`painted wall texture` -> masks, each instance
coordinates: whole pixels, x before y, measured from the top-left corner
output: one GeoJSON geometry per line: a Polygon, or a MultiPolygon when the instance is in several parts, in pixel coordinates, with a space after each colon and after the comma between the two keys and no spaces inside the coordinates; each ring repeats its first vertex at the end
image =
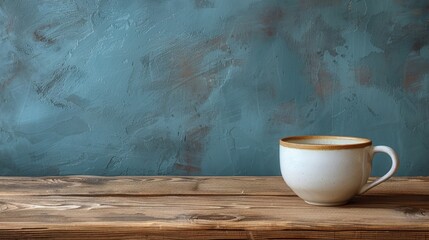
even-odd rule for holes
{"type": "MultiPolygon", "coordinates": [[[[154,1],[128,0],[96,1],[26,1],[2,0],[0,7],[0,175],[24,175],[28,176],[82,174],[115,175],[280,175],[278,160],[278,138],[289,135],[315,134],[350,135],[372,138],[375,144],[389,145],[397,150],[402,162],[398,175],[429,175],[429,1],[303,0],[299,1],[201,0],[154,1]]],[[[390,165],[387,156],[376,156],[373,173],[381,176],[390,165]]]]}

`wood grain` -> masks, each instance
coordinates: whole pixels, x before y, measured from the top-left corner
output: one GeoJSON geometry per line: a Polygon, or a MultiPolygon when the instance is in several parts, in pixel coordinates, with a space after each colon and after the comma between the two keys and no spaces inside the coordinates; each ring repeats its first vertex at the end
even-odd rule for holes
{"type": "Polygon", "coordinates": [[[167,230],[149,231],[133,228],[97,228],[90,231],[78,230],[63,230],[41,229],[26,229],[19,231],[4,231],[0,230],[0,239],[44,239],[48,238],[63,239],[149,239],[157,240],[196,239],[218,240],[223,239],[247,239],[251,240],[256,239],[312,239],[331,240],[336,239],[359,240],[375,239],[390,240],[406,240],[410,239],[423,240],[428,239],[429,235],[427,232],[417,231],[409,231],[405,232],[401,231],[286,231],[241,231],[219,230],[191,230],[179,230],[173,231],[167,230]]]}
{"type": "Polygon", "coordinates": [[[281,177],[161,177],[157,176],[149,177],[109,177],[87,176],[69,176],[67,177],[42,177],[38,178],[24,177],[0,177],[0,195],[71,195],[107,195],[111,196],[116,195],[135,195],[139,196],[162,195],[268,195],[281,196],[294,194],[286,185],[281,177]]]}
{"type": "MultiPolygon", "coordinates": [[[[241,195],[284,196],[296,196],[287,186],[281,177],[274,176],[264,177],[162,177],[158,176],[146,177],[110,177],[88,176],[68,176],[66,177],[41,177],[37,178],[27,177],[0,177],[0,196],[9,195],[36,195],[40,196],[45,195],[107,195],[111,196],[116,195],[135,195],[139,196],[160,195],[241,195]]],[[[369,191],[364,195],[380,195],[387,194],[391,195],[400,194],[409,194],[407,195],[420,194],[429,195],[429,177],[416,177],[412,178],[402,177],[396,177],[369,191]]]]}
{"type": "Polygon", "coordinates": [[[355,197],[349,204],[337,207],[317,207],[306,204],[289,190],[280,177],[105,177],[71,176],[69,177],[46,177],[40,178],[0,177],[0,239],[42,238],[49,237],[68,239],[85,239],[89,237],[97,239],[184,239],[192,237],[198,239],[385,239],[429,239],[429,177],[407,178],[395,178],[373,189],[364,195],[355,197]]]}

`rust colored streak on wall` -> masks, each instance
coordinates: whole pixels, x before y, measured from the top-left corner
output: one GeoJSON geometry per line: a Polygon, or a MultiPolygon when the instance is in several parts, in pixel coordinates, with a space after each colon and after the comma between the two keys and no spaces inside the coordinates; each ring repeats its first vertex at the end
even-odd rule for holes
{"type": "Polygon", "coordinates": [[[51,24],[48,25],[43,25],[36,29],[33,33],[33,37],[35,41],[41,42],[50,45],[54,44],[57,41],[53,38],[52,38],[45,33],[48,30],[54,26],[51,24]]]}
{"type": "Polygon", "coordinates": [[[276,7],[274,8],[270,8],[265,10],[261,15],[261,19],[260,19],[263,26],[263,30],[266,35],[270,37],[271,37],[277,34],[277,26],[280,21],[284,18],[284,11],[280,8],[276,7]]]}
{"type": "Polygon", "coordinates": [[[372,76],[370,68],[366,65],[363,65],[356,68],[355,71],[356,78],[359,84],[365,86],[367,86],[371,84],[371,80],[372,76]]]}
{"type": "Polygon", "coordinates": [[[203,154],[205,149],[205,145],[207,141],[206,138],[210,132],[211,127],[207,126],[198,126],[187,131],[183,141],[183,147],[181,151],[180,158],[184,162],[179,162],[175,164],[175,168],[180,170],[184,170],[188,174],[200,172],[201,162],[203,158],[203,154]]]}
{"type": "Polygon", "coordinates": [[[414,93],[420,90],[422,86],[422,82],[421,82],[424,78],[425,75],[429,75],[429,63],[427,59],[419,58],[420,57],[416,57],[409,60],[406,65],[406,70],[404,79],[403,84],[404,89],[406,90],[414,93]]]}
{"type": "Polygon", "coordinates": [[[170,70],[167,75],[163,72],[156,72],[156,79],[151,83],[151,87],[155,90],[174,90],[179,89],[185,93],[182,97],[189,97],[191,101],[201,104],[209,97],[212,91],[217,85],[217,81],[214,81],[223,70],[231,66],[237,66],[240,61],[233,59],[228,50],[229,48],[223,36],[218,36],[210,39],[201,41],[196,43],[190,43],[187,41],[181,41],[177,42],[171,47],[162,52],[149,61],[154,64],[170,70]],[[218,58],[212,59],[208,58],[209,54],[215,53],[218,52],[218,58]]]}
{"type": "Polygon", "coordinates": [[[317,75],[317,80],[312,84],[315,86],[316,94],[322,99],[324,99],[330,95],[334,93],[334,91],[338,89],[339,87],[338,81],[336,81],[336,79],[334,75],[326,69],[322,68],[323,69],[320,69],[317,75]]]}
{"type": "Polygon", "coordinates": [[[297,111],[295,102],[292,101],[281,104],[280,106],[274,113],[269,120],[271,122],[274,124],[278,124],[282,125],[283,124],[294,124],[298,119],[297,111]]]}

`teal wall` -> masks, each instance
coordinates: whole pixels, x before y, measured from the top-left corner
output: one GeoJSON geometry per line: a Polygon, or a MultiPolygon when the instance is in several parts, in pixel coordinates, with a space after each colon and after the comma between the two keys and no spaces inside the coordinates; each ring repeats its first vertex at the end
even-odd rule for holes
{"type": "MultiPolygon", "coordinates": [[[[0,7],[0,175],[56,175],[79,174],[118,175],[280,175],[278,160],[278,138],[289,135],[316,134],[351,135],[372,138],[375,144],[389,145],[397,150],[402,162],[398,175],[429,175],[429,2],[392,0],[310,1],[191,0],[163,1],[120,0],[104,1],[34,1],[2,0],[0,7]]],[[[386,156],[377,156],[373,174],[382,175],[390,165],[386,156]]]]}

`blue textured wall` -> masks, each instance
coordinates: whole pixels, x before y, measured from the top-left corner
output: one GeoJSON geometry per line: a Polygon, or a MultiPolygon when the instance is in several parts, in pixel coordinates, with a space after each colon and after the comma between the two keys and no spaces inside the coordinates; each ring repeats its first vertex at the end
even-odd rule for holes
{"type": "MultiPolygon", "coordinates": [[[[7,0],[0,3],[0,175],[64,175],[68,174],[139,175],[173,174],[186,175],[264,175],[279,174],[278,157],[278,138],[288,135],[319,134],[353,135],[371,138],[375,144],[390,145],[398,151],[402,161],[399,175],[429,175],[429,1],[334,1],[249,1],[245,0],[133,1],[21,1],[7,0]]],[[[374,174],[382,174],[389,165],[388,158],[379,156],[375,161],[374,174]]]]}

